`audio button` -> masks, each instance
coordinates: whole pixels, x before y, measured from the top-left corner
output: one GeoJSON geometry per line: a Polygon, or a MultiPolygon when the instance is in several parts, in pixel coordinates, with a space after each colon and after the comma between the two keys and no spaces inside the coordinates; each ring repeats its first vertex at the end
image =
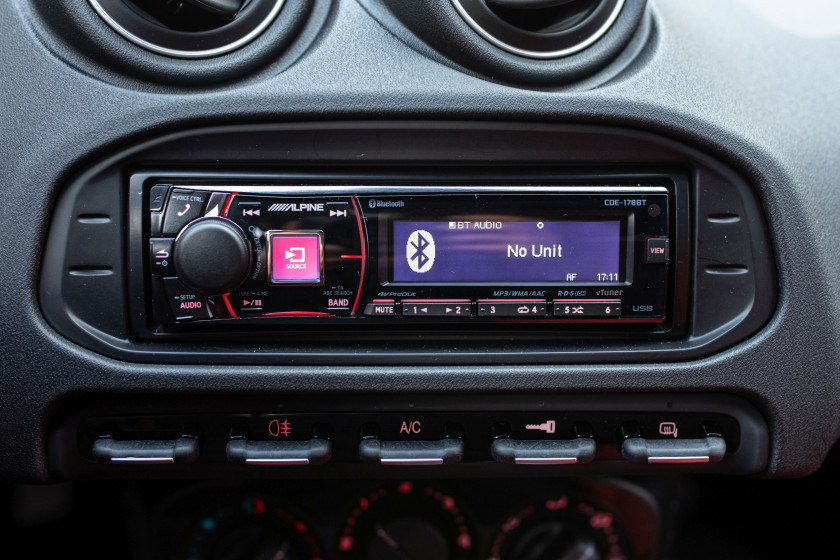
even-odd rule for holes
{"type": "Polygon", "coordinates": [[[186,321],[212,318],[206,298],[203,297],[196,292],[183,285],[179,278],[163,278],[165,293],[171,310],[175,317],[176,321],[186,321]]]}

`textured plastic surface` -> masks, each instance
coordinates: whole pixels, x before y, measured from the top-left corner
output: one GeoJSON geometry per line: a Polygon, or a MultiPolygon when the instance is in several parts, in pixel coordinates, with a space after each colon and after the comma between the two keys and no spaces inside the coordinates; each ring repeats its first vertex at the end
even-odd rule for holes
{"type": "Polygon", "coordinates": [[[250,441],[243,439],[234,439],[227,443],[226,454],[229,461],[235,463],[272,464],[283,464],[314,465],[326,463],[330,460],[332,449],[331,443],[324,439],[315,439],[304,441],[277,442],[271,441],[250,441]]]}
{"type": "MultiPolygon", "coordinates": [[[[228,452],[233,442],[245,442],[270,449],[277,443],[309,446],[315,433],[328,434],[333,451],[329,463],[296,469],[295,476],[311,477],[398,477],[405,473],[402,467],[434,466],[435,476],[536,475],[555,465],[565,474],[652,474],[665,472],[730,474],[760,474],[768,464],[768,428],[756,410],[741,399],[718,395],[632,395],[598,394],[547,397],[541,400],[515,393],[477,398],[462,394],[459,398],[419,395],[410,403],[391,396],[358,396],[351,401],[337,393],[275,401],[269,398],[204,398],[189,402],[177,398],[84,399],[65,406],[49,436],[50,468],[54,475],[65,478],[124,477],[158,473],[152,468],[115,469],[91,461],[90,450],[105,430],[117,439],[178,437],[186,425],[201,434],[202,454],[193,465],[175,465],[165,471],[173,477],[244,476],[252,471],[249,465],[232,463],[228,452]],[[625,424],[637,422],[640,436],[654,441],[673,439],[659,432],[663,421],[679,432],[679,441],[703,437],[705,422],[716,422],[729,450],[723,461],[703,464],[656,465],[632,463],[620,455],[619,434],[625,424]],[[579,463],[559,462],[551,456],[538,451],[542,458],[553,458],[550,463],[535,461],[529,449],[553,447],[552,451],[579,447],[576,453],[584,453],[579,463]],[[525,461],[499,461],[494,452],[503,440],[524,451],[518,456],[525,461]],[[593,445],[595,449],[593,461],[583,461],[593,445]],[[575,439],[585,432],[592,439],[578,442],[575,439]],[[459,462],[447,462],[457,454],[459,462]]],[[[285,470],[266,470],[261,476],[285,476],[285,470]]],[[[246,443],[236,443],[243,452],[246,443]]]]}
{"type": "Polygon", "coordinates": [[[452,438],[433,441],[382,441],[375,438],[362,440],[359,444],[359,455],[363,462],[376,463],[387,465],[407,466],[440,465],[448,463],[457,463],[462,459],[464,451],[464,444],[461,440],[452,438]]]}
{"type": "MultiPolygon", "coordinates": [[[[295,39],[304,47],[322,24],[327,10],[327,0],[287,0],[271,24],[260,34],[242,47],[225,54],[208,58],[184,59],[158,54],[129,41],[109,26],[86,1],[66,0],[35,0],[31,2],[16,1],[42,45],[71,68],[78,68],[87,76],[124,87],[147,89],[154,84],[172,91],[173,86],[189,88],[229,82],[266,70],[276,73],[301,55],[301,49],[291,46],[295,39]]],[[[200,39],[195,42],[215,49],[243,36],[237,32],[225,38],[229,28],[239,26],[235,21],[219,30],[223,37],[212,37],[209,45],[200,39]]],[[[167,48],[182,50],[193,42],[184,40],[184,34],[161,29],[167,48]]]]}
{"type": "Polygon", "coordinates": [[[63,215],[56,218],[46,253],[41,302],[49,322],[71,339],[117,358],[147,361],[262,363],[279,359],[301,363],[423,363],[431,355],[440,363],[508,363],[634,361],[690,358],[725,347],[756,331],[770,317],[776,301],[775,274],[760,206],[748,185],[731,169],[685,146],[650,134],[614,128],[520,125],[497,123],[389,123],[247,126],[191,131],[152,141],[93,166],[66,190],[77,207],[85,202],[88,177],[109,177],[114,191],[123,187],[129,169],[154,161],[238,164],[256,160],[270,166],[295,164],[292,170],[243,174],[223,167],[211,172],[188,170],[136,172],[129,181],[128,254],[129,320],[135,337],[160,339],[154,346],[119,340],[94,322],[83,324],[73,319],[90,305],[91,297],[58,297],[66,280],[59,263],[73,250],[77,226],[63,215]],[[510,333],[505,325],[464,338],[458,328],[444,325],[424,330],[370,328],[363,330],[317,328],[319,323],[276,332],[249,332],[248,338],[227,335],[223,328],[202,330],[199,337],[174,328],[158,333],[149,324],[144,282],[147,246],[143,241],[145,187],[160,181],[179,183],[314,183],[436,183],[497,184],[501,182],[555,184],[559,181],[566,184],[631,185],[661,183],[673,185],[676,260],[669,265],[676,271],[670,285],[672,331],[661,331],[674,341],[647,341],[643,325],[634,332],[622,328],[620,336],[597,336],[595,329],[564,336],[562,330],[520,324],[510,333]],[[702,253],[724,265],[731,254],[730,245],[738,248],[744,274],[706,276],[703,286],[722,278],[730,291],[691,292],[693,270],[702,270],[690,257],[702,253]],[[706,200],[726,200],[730,214],[738,218],[727,226],[726,253],[721,255],[721,236],[704,235],[694,238],[695,249],[690,246],[689,223],[707,222],[707,216],[689,213],[691,209],[708,210],[706,200]],[[370,160],[387,164],[387,171],[351,163],[357,150],[364,150],[370,160]],[[666,173],[667,169],[693,169],[691,185],[683,172],[666,173]],[[446,174],[425,161],[447,162],[446,174]],[[315,165],[314,159],[335,164],[328,171],[315,165]],[[455,149],[451,142],[472,147],[464,153],[455,149]],[[689,317],[688,294],[696,298],[689,317]],[[492,172],[479,166],[492,160],[492,172]],[[693,202],[684,201],[690,191],[693,202]]]}
{"type": "Polygon", "coordinates": [[[182,4],[172,11],[183,13],[181,20],[204,20],[200,29],[180,29],[172,26],[173,21],[159,19],[168,15],[166,7],[161,12],[145,13],[141,7],[122,0],[87,0],[89,4],[116,33],[138,46],[156,54],[178,58],[197,58],[221,56],[244,46],[257,37],[272,24],[284,4],[284,0],[253,0],[240,10],[239,2],[210,2],[203,4],[199,1],[191,2],[195,6],[227,16],[213,21],[207,21],[207,13],[201,11],[190,13],[191,6],[182,4]]]}
{"type": "MultiPolygon", "coordinates": [[[[0,477],[35,480],[47,478],[45,436],[56,409],[73,396],[90,395],[109,402],[116,394],[151,393],[194,400],[212,393],[272,395],[278,399],[313,391],[342,391],[345,401],[373,392],[402,403],[408,394],[436,391],[453,400],[462,395],[524,390],[547,397],[578,392],[710,391],[744,394],[765,414],[772,430],[770,476],[801,476],[816,469],[840,434],[840,293],[836,288],[840,259],[840,199],[837,195],[839,128],[835,101],[840,85],[838,41],[798,35],[773,25],[740,3],[724,0],[651,0],[648,12],[655,26],[639,57],[606,83],[581,82],[563,91],[532,91],[496,84],[453,69],[439,57],[423,56],[379,24],[356,1],[338,0],[316,43],[286,71],[204,92],[163,90],[153,84],[125,88],[125,80],[102,81],[99,71],[68,53],[68,45],[34,20],[31,1],[0,1],[0,73],[4,78],[0,123],[0,191],[4,196],[0,211],[0,311],[0,409],[0,477]],[[766,211],[778,268],[779,300],[774,316],[760,333],[709,358],[667,363],[655,358],[640,364],[511,366],[499,354],[482,365],[438,366],[434,357],[415,367],[329,366],[187,366],[127,363],[104,357],[68,341],[43,321],[36,295],[46,235],[59,193],[85,165],[136,141],[200,124],[411,118],[471,121],[478,118],[518,123],[537,132],[543,123],[618,125],[664,135],[728,163],[753,185],[766,211]]],[[[481,153],[484,147],[453,133],[446,143],[456,158],[481,153]]],[[[121,62],[111,62],[110,76],[122,76],[121,62]]],[[[368,156],[363,148],[350,154],[362,163],[368,156]]],[[[405,144],[389,147],[408,155],[405,144]]],[[[621,160],[621,150],[607,154],[621,160]]]]}
{"type": "Polygon", "coordinates": [[[502,438],[494,441],[491,446],[491,450],[494,460],[504,463],[525,464],[566,464],[587,463],[595,459],[596,445],[594,440],[590,438],[577,438],[570,440],[553,441],[543,440],[515,440],[508,438],[502,438]]]}
{"type": "Polygon", "coordinates": [[[189,463],[195,461],[199,454],[199,444],[195,438],[187,437],[183,437],[173,440],[116,440],[109,438],[101,438],[94,443],[92,453],[94,458],[101,462],[118,464],[123,463],[176,463],[189,463]]]}
{"type": "MultiPolygon", "coordinates": [[[[543,87],[568,83],[586,78],[610,64],[627,48],[641,24],[645,13],[646,0],[628,0],[607,32],[587,48],[565,57],[537,60],[509,52],[490,42],[469,25],[455,8],[451,0],[430,0],[423,2],[407,2],[400,0],[359,0],[363,5],[394,33],[423,53],[430,47],[450,63],[495,81],[502,81],[543,87]],[[416,45],[418,38],[423,46],[416,45]]],[[[536,50],[532,44],[516,42],[518,46],[536,50]]],[[[627,52],[631,57],[638,52],[631,48],[627,52]]],[[[640,34],[643,38],[649,30],[643,28],[640,34]]],[[[553,44],[547,49],[563,48],[553,44]]],[[[510,27],[500,23],[501,28],[510,27]]]]}
{"type": "Polygon", "coordinates": [[[621,444],[621,453],[627,459],[634,462],[647,463],[670,463],[719,462],[724,458],[726,451],[726,441],[721,437],[704,437],[706,438],[679,440],[649,440],[642,438],[628,438],[621,444]]]}

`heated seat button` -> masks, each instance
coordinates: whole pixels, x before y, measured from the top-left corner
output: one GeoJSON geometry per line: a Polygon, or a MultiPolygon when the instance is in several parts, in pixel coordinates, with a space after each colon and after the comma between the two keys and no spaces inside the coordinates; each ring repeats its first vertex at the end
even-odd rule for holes
{"type": "Polygon", "coordinates": [[[183,285],[178,278],[164,278],[164,288],[166,296],[173,314],[177,321],[186,321],[212,318],[206,298],[183,285]]]}
{"type": "Polygon", "coordinates": [[[170,195],[169,202],[167,205],[163,226],[163,235],[175,235],[188,223],[202,215],[204,204],[210,194],[206,192],[182,190],[183,189],[174,189],[170,195]]]}
{"type": "Polygon", "coordinates": [[[174,262],[172,258],[173,242],[174,238],[154,238],[150,240],[150,267],[152,274],[162,276],[171,276],[175,274],[174,262]]]}

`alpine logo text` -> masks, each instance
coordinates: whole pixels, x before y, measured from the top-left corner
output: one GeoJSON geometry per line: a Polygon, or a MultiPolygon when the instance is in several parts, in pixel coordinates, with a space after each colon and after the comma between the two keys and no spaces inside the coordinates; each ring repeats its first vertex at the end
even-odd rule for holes
{"type": "Polygon", "coordinates": [[[292,211],[297,212],[319,212],[324,210],[324,203],[276,203],[271,205],[268,209],[269,212],[288,212],[292,211]]]}

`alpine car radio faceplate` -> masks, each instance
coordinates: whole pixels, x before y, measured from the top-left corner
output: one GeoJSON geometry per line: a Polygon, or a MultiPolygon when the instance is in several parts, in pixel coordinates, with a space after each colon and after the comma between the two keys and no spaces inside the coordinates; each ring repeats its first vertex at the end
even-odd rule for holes
{"type": "Polygon", "coordinates": [[[202,182],[134,176],[130,211],[142,215],[142,239],[132,239],[134,249],[142,253],[132,257],[142,271],[143,301],[151,321],[144,327],[157,334],[219,328],[236,331],[240,326],[325,325],[391,325],[400,328],[447,323],[470,325],[550,324],[562,330],[638,332],[673,336],[680,333],[686,310],[674,308],[674,270],[681,261],[677,201],[685,198],[675,185],[659,180],[650,184],[591,186],[561,185],[458,185],[398,186],[280,185],[202,182]]]}

